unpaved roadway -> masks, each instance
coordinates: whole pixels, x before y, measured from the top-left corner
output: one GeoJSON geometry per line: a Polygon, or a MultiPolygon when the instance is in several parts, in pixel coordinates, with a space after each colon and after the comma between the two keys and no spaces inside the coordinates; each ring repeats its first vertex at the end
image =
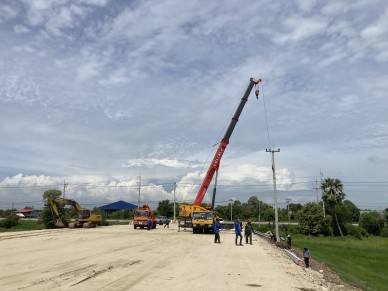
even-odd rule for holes
{"type": "Polygon", "coordinates": [[[186,291],[195,290],[306,290],[345,290],[346,288],[324,281],[322,274],[316,271],[298,266],[289,259],[282,251],[258,236],[254,236],[253,245],[234,246],[234,232],[229,230],[221,232],[221,244],[214,244],[212,235],[195,235],[188,231],[177,232],[177,226],[172,224],[169,229],[159,226],[154,230],[133,229],[132,225],[101,227],[94,229],[66,229],[5,233],[0,234],[0,290],[158,290],[182,290],[186,291]]]}

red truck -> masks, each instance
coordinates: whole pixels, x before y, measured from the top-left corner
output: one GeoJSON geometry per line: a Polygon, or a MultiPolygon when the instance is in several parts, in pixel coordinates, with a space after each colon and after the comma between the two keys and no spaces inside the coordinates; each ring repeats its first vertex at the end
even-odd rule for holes
{"type": "Polygon", "coordinates": [[[134,229],[138,228],[136,227],[151,229],[151,228],[155,229],[157,224],[157,222],[156,218],[153,214],[153,213],[148,204],[144,204],[142,207],[135,209],[134,214],[134,219],[133,221],[134,229]]]}

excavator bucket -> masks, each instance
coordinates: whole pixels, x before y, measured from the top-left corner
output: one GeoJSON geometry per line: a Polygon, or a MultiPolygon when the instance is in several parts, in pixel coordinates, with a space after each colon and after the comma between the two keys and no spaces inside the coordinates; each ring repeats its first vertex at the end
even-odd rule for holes
{"type": "Polygon", "coordinates": [[[55,226],[59,228],[64,228],[65,226],[61,219],[58,219],[57,221],[56,219],[55,226]]]}

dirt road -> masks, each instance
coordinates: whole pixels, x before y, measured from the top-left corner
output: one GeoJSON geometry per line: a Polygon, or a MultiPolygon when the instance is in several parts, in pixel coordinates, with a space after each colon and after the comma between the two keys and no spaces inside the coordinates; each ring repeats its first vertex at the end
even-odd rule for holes
{"type": "Polygon", "coordinates": [[[221,231],[221,244],[213,244],[213,235],[195,235],[190,232],[178,232],[176,225],[172,224],[169,229],[158,226],[156,230],[133,229],[131,225],[102,227],[94,229],[66,229],[0,234],[0,282],[1,290],[162,290],[252,290],[256,289],[267,290],[346,290],[340,286],[335,286],[325,281],[320,273],[309,269],[305,270],[291,261],[283,252],[259,237],[254,237],[253,245],[235,246],[233,231],[221,231]]]}

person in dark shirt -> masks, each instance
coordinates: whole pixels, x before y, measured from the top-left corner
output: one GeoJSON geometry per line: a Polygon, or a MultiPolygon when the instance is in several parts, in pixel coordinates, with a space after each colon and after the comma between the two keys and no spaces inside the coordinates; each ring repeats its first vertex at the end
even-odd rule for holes
{"type": "Polygon", "coordinates": [[[248,244],[248,239],[251,245],[252,245],[253,228],[251,223],[249,220],[245,227],[245,232],[244,230],[246,244],[248,244]]]}

